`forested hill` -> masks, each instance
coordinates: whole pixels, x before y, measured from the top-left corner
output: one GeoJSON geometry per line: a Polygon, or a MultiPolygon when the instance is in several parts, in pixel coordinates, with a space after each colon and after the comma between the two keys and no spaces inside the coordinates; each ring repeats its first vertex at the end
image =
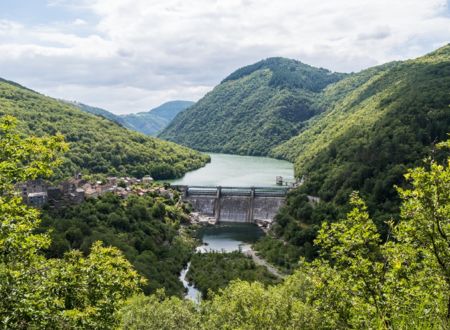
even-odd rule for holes
{"type": "Polygon", "coordinates": [[[119,118],[125,122],[125,126],[148,135],[156,135],[166,127],[167,127],[177,114],[185,110],[194,104],[194,102],[188,101],[169,101],[151,110],[134,114],[130,114],[119,116],[119,118]]]}
{"type": "Polygon", "coordinates": [[[266,155],[270,149],[296,135],[304,126],[307,120],[324,110],[317,102],[317,97],[326,86],[343,78],[345,74],[333,73],[325,69],[315,68],[297,61],[283,58],[270,58],[237,70],[225,79],[209,93],[194,105],[178,115],[166,129],[161,133],[160,137],[200,150],[208,151],[254,155],[266,155]]]}
{"type": "Polygon", "coordinates": [[[95,107],[78,102],[65,101],[73,105],[86,112],[94,114],[106,118],[115,122],[125,127],[126,127],[130,128],[125,121],[121,116],[116,115],[106,110],[101,108],[95,107]]]}
{"type": "Polygon", "coordinates": [[[149,174],[162,179],[180,176],[186,172],[204,165],[208,157],[190,149],[128,130],[116,123],[104,118],[84,112],[72,105],[47,97],[23,87],[15,83],[0,79],[0,116],[9,114],[14,116],[20,120],[20,128],[24,133],[37,135],[62,133],[70,144],[70,150],[66,155],[64,163],[57,173],[57,177],[72,175],[77,171],[83,170],[90,173],[99,173],[115,175],[129,175],[139,177],[149,174]]]}
{"type": "Polygon", "coordinates": [[[450,129],[450,44],[425,56],[412,60],[391,63],[366,70],[346,78],[326,89],[322,103],[327,104],[328,110],[319,116],[305,131],[275,149],[271,155],[295,161],[296,176],[305,178],[305,184],[290,197],[288,204],[279,217],[275,232],[294,245],[303,245],[307,242],[311,243],[318,224],[325,219],[336,220],[344,214],[350,193],[358,189],[366,201],[377,225],[383,231],[385,221],[398,216],[398,196],[393,185],[402,185],[407,168],[421,165],[424,157],[430,154],[435,143],[446,139],[450,129]],[[306,195],[319,196],[323,202],[314,208],[309,205],[306,195]]]}

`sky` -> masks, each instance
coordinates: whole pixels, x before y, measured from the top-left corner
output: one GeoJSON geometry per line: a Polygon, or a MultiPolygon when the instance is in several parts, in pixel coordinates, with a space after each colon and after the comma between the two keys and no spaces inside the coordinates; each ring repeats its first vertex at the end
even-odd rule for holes
{"type": "Polygon", "coordinates": [[[171,100],[188,100],[197,101],[229,74],[238,68],[269,57],[280,56],[296,59],[308,64],[342,72],[356,72],[362,69],[389,61],[413,58],[427,53],[450,42],[450,19],[449,0],[212,0],[0,0],[0,77],[11,80],[50,96],[84,103],[106,109],[117,114],[145,111],[171,100]]]}

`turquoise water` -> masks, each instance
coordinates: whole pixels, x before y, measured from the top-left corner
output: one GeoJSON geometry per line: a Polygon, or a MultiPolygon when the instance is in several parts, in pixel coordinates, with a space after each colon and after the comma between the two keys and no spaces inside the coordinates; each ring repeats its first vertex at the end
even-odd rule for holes
{"type": "Polygon", "coordinates": [[[276,176],[282,176],[284,180],[293,181],[294,175],[293,164],[289,162],[266,157],[243,156],[224,154],[217,154],[211,153],[211,162],[204,167],[194,171],[188,172],[185,176],[179,179],[168,181],[173,184],[188,185],[215,186],[233,186],[238,187],[261,186],[276,186],[276,176]]]}
{"type": "Polygon", "coordinates": [[[198,249],[204,252],[217,251],[230,252],[239,250],[245,244],[251,244],[255,242],[265,234],[257,225],[253,224],[225,223],[219,225],[203,227],[198,230],[198,235],[204,244],[198,249]]]}

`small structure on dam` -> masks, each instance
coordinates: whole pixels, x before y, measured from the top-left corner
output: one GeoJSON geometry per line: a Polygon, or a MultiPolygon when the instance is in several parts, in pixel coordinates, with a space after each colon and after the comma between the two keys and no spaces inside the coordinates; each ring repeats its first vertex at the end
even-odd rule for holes
{"type": "Polygon", "coordinates": [[[263,223],[272,222],[280,207],[284,204],[287,193],[289,189],[284,187],[219,187],[172,185],[172,187],[182,193],[183,200],[190,203],[193,207],[195,211],[199,212],[206,216],[215,218],[217,222],[232,222],[263,223]]]}

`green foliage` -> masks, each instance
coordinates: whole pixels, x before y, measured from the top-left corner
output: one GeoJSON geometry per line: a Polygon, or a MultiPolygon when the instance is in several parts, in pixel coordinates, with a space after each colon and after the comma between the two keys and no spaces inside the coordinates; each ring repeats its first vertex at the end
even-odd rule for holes
{"type": "MultiPolygon", "coordinates": [[[[281,284],[265,288],[262,284],[236,281],[199,305],[198,310],[192,318],[200,321],[190,329],[387,329],[448,329],[450,320],[449,307],[450,289],[448,281],[448,272],[450,249],[449,231],[450,221],[450,156],[442,166],[435,161],[428,162],[426,167],[420,167],[410,171],[406,176],[411,186],[407,189],[400,189],[402,201],[402,213],[398,224],[390,223],[391,234],[393,239],[383,243],[375,225],[367,211],[367,207],[357,193],[351,194],[351,209],[342,220],[334,223],[324,223],[318,233],[316,241],[321,247],[320,257],[312,262],[301,260],[299,268],[281,284]]],[[[173,307],[168,302],[164,314],[172,316],[179,306],[173,307]]],[[[147,324],[157,324],[158,318],[147,318],[147,324]]],[[[136,310],[139,306],[130,306],[136,310]]],[[[130,325],[135,322],[129,319],[130,325]]]]}
{"type": "Polygon", "coordinates": [[[276,265],[282,269],[285,273],[290,273],[297,267],[298,261],[301,255],[312,255],[314,250],[311,244],[310,246],[311,252],[302,250],[309,247],[305,245],[299,248],[299,247],[282,241],[276,238],[271,235],[267,235],[260,239],[254,244],[254,248],[266,260],[272,264],[276,265]]]}
{"type": "Polygon", "coordinates": [[[198,329],[199,325],[199,318],[198,311],[194,303],[188,300],[182,300],[176,297],[167,298],[163,291],[158,291],[155,295],[149,296],[145,296],[141,295],[133,297],[121,311],[121,328],[131,330],[181,330],[198,329]]]}
{"type": "Polygon", "coordinates": [[[58,209],[47,209],[43,214],[43,220],[41,226],[42,231],[51,230],[52,244],[46,251],[48,257],[62,257],[64,253],[72,249],[80,249],[84,254],[88,254],[93,242],[100,240],[121,250],[138,272],[148,280],[147,284],[143,287],[144,293],[152,293],[160,288],[164,288],[168,294],[181,296],[184,291],[182,284],[178,279],[178,275],[191,256],[195,243],[191,236],[179,225],[187,220],[187,214],[182,206],[175,205],[174,201],[162,197],[154,193],[142,196],[130,196],[125,200],[113,194],[106,194],[96,199],[89,199],[80,205],[68,206],[58,209]]]}
{"type": "Polygon", "coordinates": [[[71,176],[77,172],[97,173],[113,175],[125,175],[139,177],[146,175],[151,175],[156,179],[162,179],[178,177],[189,171],[203,166],[208,160],[207,156],[172,143],[166,142],[128,130],[118,124],[104,118],[83,112],[73,105],[44,96],[12,83],[0,80],[0,116],[10,115],[17,117],[21,121],[19,126],[21,133],[28,135],[42,136],[47,134],[52,135],[59,133],[63,134],[71,148],[65,155],[63,164],[55,172],[55,178],[61,178],[71,176]]]}
{"type": "MultiPolygon", "coordinates": [[[[394,186],[406,183],[403,177],[408,167],[418,166],[422,158],[430,152],[434,143],[444,140],[450,129],[450,46],[446,46],[441,49],[418,59],[392,63],[369,69],[343,79],[325,90],[322,104],[328,109],[311,122],[310,126],[296,137],[275,148],[271,155],[295,161],[296,176],[305,178],[305,184],[290,195],[285,208],[280,213],[273,232],[276,236],[296,246],[306,245],[304,238],[309,236],[306,242],[311,243],[314,237],[318,227],[324,220],[336,220],[343,217],[348,210],[348,195],[356,189],[367,202],[368,209],[383,239],[387,238],[388,229],[385,223],[391,218],[398,219],[400,200],[394,186]],[[319,196],[322,202],[314,206],[306,199],[306,195],[319,196]]],[[[443,151],[436,157],[442,157],[443,151]]]]}
{"type": "Polygon", "coordinates": [[[189,270],[187,274],[187,279],[195,285],[202,293],[203,298],[207,297],[213,292],[217,292],[219,289],[224,288],[233,280],[239,279],[252,282],[257,281],[266,284],[272,284],[277,283],[277,278],[273,275],[263,266],[256,265],[252,259],[238,251],[227,253],[216,252],[202,253],[197,253],[192,256],[189,270]]]}
{"type": "Polygon", "coordinates": [[[19,181],[29,180],[52,175],[52,167],[60,163],[61,155],[67,147],[61,136],[36,138],[32,137],[22,138],[16,131],[16,119],[5,115],[0,121],[0,256],[0,326],[5,329],[57,329],[82,328],[109,329],[117,324],[116,312],[122,305],[125,299],[138,292],[142,280],[117,249],[104,247],[99,242],[94,244],[91,254],[84,259],[78,251],[64,255],[64,259],[46,259],[41,252],[51,244],[48,234],[36,232],[40,222],[38,210],[23,205],[21,199],[15,194],[14,184],[19,181]]]}
{"type": "Polygon", "coordinates": [[[319,93],[325,86],[342,78],[342,74],[332,73],[328,70],[315,68],[296,61],[280,58],[272,58],[238,70],[226,79],[212,91],[190,108],[178,115],[172,123],[159,135],[166,139],[192,147],[198,150],[251,155],[267,155],[270,149],[296,135],[304,127],[307,120],[321,112],[324,109],[316,104],[319,93]]]}

